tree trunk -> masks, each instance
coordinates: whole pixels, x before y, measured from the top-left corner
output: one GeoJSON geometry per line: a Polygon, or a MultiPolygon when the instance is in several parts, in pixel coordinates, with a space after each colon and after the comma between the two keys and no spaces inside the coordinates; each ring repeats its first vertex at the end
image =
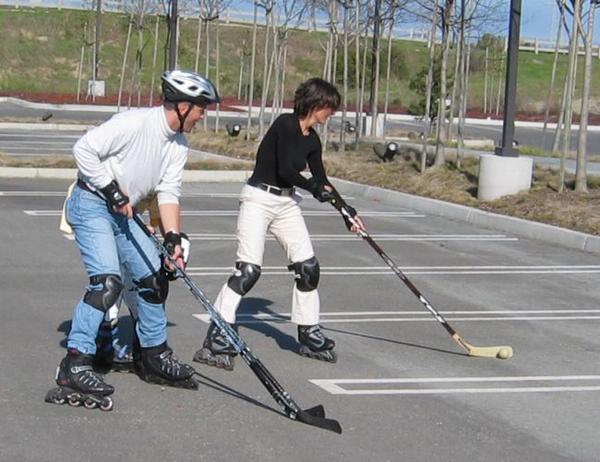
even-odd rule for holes
{"type": "MultiPolygon", "coordinates": [[[[542,133],[542,146],[545,150],[545,140],[549,115],[550,108],[553,98],[553,91],[555,82],[560,42],[561,33],[562,27],[562,23],[559,18],[556,37],[555,42],[555,47],[551,77],[551,82],[547,93],[544,118],[544,121],[542,133]]],[[[561,18],[564,14],[561,7],[561,18]]]]}
{"type": "Polygon", "coordinates": [[[587,182],[587,161],[586,157],[587,151],[587,133],[589,110],[589,102],[591,89],[592,69],[592,52],[595,12],[596,4],[590,1],[590,7],[588,17],[588,30],[585,39],[585,55],[584,74],[583,93],[582,91],[580,119],[577,157],[575,187],[575,191],[588,193],[587,182]]]}
{"type": "Polygon", "coordinates": [[[243,75],[245,64],[244,60],[245,56],[245,52],[246,46],[245,39],[242,43],[242,49],[240,55],[240,68],[239,79],[237,96],[237,100],[241,100],[242,94],[243,79],[243,75]]]}
{"type": "Polygon", "coordinates": [[[567,85],[565,112],[565,127],[563,135],[563,143],[560,161],[560,179],[559,192],[564,191],[565,173],[565,159],[567,154],[570,150],[570,142],[572,118],[572,100],[575,84],[575,75],[579,36],[578,18],[580,18],[581,0],[573,0],[573,18],[572,32],[569,55],[569,67],[567,85]]]}
{"type": "Polygon", "coordinates": [[[133,18],[130,14],[129,20],[129,24],[125,47],[122,64],[121,70],[120,81],[118,96],[118,103],[117,112],[120,111],[122,92],[126,66],[129,46],[133,22],[133,18]]]}
{"type": "Polygon", "coordinates": [[[372,54],[371,79],[370,107],[371,117],[371,136],[377,136],[378,105],[378,100],[380,73],[380,54],[381,18],[380,14],[381,0],[375,0],[375,8],[372,49],[371,54],[372,54]]]}
{"type": "Polygon", "coordinates": [[[431,134],[432,124],[432,119],[430,115],[431,109],[432,88],[435,56],[435,36],[437,28],[437,20],[438,0],[435,0],[432,13],[430,39],[430,48],[428,72],[426,82],[426,89],[425,112],[423,118],[425,124],[423,136],[423,145],[421,159],[421,166],[420,170],[423,174],[426,170],[427,152],[427,144],[431,134]]]}
{"type": "Polygon", "coordinates": [[[484,114],[487,114],[488,110],[487,102],[488,98],[488,63],[489,51],[487,46],[485,50],[484,72],[484,99],[483,110],[484,114]]]}
{"type": "Polygon", "coordinates": [[[449,35],[450,29],[450,22],[452,14],[452,9],[454,0],[446,0],[444,12],[444,28],[443,49],[440,76],[440,88],[437,120],[436,133],[436,141],[434,166],[438,167],[445,164],[445,158],[444,145],[446,140],[442,138],[445,132],[443,128],[445,124],[446,114],[447,80],[447,65],[450,39],[449,35]]]}
{"type": "MultiPolygon", "coordinates": [[[[216,66],[215,83],[218,93],[221,94],[220,87],[220,23],[219,25],[220,20],[217,18],[215,23],[216,27],[215,31],[216,35],[216,66]]],[[[216,104],[215,121],[215,133],[219,132],[220,112],[220,104],[216,104]]]]}
{"type": "MultiPolygon", "coordinates": [[[[205,60],[205,77],[210,79],[210,23],[208,19],[206,19],[205,22],[206,23],[205,28],[206,42],[205,55],[206,53],[205,60]]],[[[203,127],[204,131],[208,131],[208,117],[204,117],[203,122],[203,127]]]]}
{"type": "Polygon", "coordinates": [[[155,81],[156,67],[157,56],[158,44],[159,22],[159,17],[160,16],[156,15],[155,26],[154,41],[154,45],[152,65],[152,76],[151,80],[150,89],[149,106],[153,106],[153,98],[155,81]]]}
{"type": "Polygon", "coordinates": [[[342,110],[342,114],[340,132],[340,145],[339,150],[344,152],[346,147],[346,132],[345,128],[347,116],[347,105],[348,101],[347,97],[348,93],[348,13],[349,15],[348,6],[345,2],[343,5],[343,27],[344,41],[343,48],[343,75],[342,110]]]}
{"type": "Polygon", "coordinates": [[[86,34],[87,36],[87,24],[84,24],[83,35],[83,41],[81,49],[80,58],[78,69],[77,90],[77,104],[80,100],[82,75],[83,69],[83,65],[85,57],[85,51],[87,39],[86,34]]]}
{"type": "Polygon", "coordinates": [[[385,136],[386,132],[388,112],[389,102],[390,84],[391,66],[392,46],[393,30],[394,22],[393,13],[392,13],[389,26],[388,38],[387,57],[386,80],[384,107],[383,130],[383,136],[385,136]]]}
{"type": "Polygon", "coordinates": [[[361,86],[360,85],[360,41],[361,37],[360,26],[360,2],[356,1],[355,24],[355,148],[358,149],[358,142],[361,134],[362,116],[361,112],[359,111],[360,91],[361,86]]]}
{"type": "Polygon", "coordinates": [[[198,17],[197,38],[196,42],[195,59],[195,63],[194,68],[195,72],[198,72],[199,64],[199,56],[201,40],[202,30],[202,17],[200,16],[198,17]]]}
{"type": "Polygon", "coordinates": [[[271,21],[271,10],[265,10],[265,32],[264,53],[264,57],[262,81],[261,104],[259,114],[259,139],[262,139],[264,132],[264,120],[263,120],[267,96],[268,89],[266,88],[267,84],[267,76],[270,59],[269,58],[269,33],[271,21]]]}
{"type": "Polygon", "coordinates": [[[246,138],[247,140],[251,139],[251,134],[250,134],[252,123],[253,95],[254,95],[254,80],[255,68],[256,48],[257,24],[257,10],[258,8],[255,3],[254,8],[253,30],[252,41],[251,55],[250,76],[250,81],[248,99],[248,114],[246,134],[246,138]]]}

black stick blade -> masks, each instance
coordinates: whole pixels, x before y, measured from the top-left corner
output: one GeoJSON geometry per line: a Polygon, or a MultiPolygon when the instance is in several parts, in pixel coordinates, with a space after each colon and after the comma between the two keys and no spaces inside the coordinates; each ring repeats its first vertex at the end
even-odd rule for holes
{"type": "Polygon", "coordinates": [[[309,414],[314,417],[323,418],[325,418],[325,411],[323,406],[322,405],[318,405],[314,407],[309,409],[304,410],[305,413],[309,414]]]}
{"type": "Polygon", "coordinates": [[[305,411],[300,410],[297,414],[296,417],[297,420],[306,424],[334,432],[340,434],[342,433],[342,428],[338,421],[333,419],[323,418],[314,416],[305,411]]]}

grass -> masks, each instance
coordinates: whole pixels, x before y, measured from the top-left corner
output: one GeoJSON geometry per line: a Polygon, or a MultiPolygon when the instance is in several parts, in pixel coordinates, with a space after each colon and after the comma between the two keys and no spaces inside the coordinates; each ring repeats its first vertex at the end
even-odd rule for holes
{"type": "MultiPolygon", "coordinates": [[[[93,15],[85,11],[63,9],[23,8],[0,7],[0,29],[3,33],[0,51],[0,88],[3,93],[19,94],[44,93],[75,95],[77,88],[78,70],[82,45],[92,43],[93,15]]],[[[310,76],[321,75],[324,59],[325,33],[291,29],[288,38],[289,46],[286,70],[286,93],[289,99],[297,84],[310,76]]],[[[155,17],[147,16],[140,35],[134,26],[131,39],[123,91],[136,90],[131,85],[136,61],[141,64],[141,94],[148,95],[153,75],[156,83],[164,65],[163,47],[166,36],[166,24],[163,18],[159,23],[158,46],[158,60],[156,69],[152,70],[155,17]],[[138,62],[136,57],[139,38],[142,50],[138,62]]],[[[404,40],[394,40],[392,56],[392,75],[390,83],[391,105],[397,107],[409,107],[419,97],[407,87],[414,75],[425,67],[428,61],[428,51],[424,43],[404,40]]],[[[113,97],[117,95],[129,17],[123,14],[106,13],[102,16],[100,64],[99,78],[106,81],[107,93],[113,97]]],[[[519,52],[518,97],[519,111],[540,110],[547,97],[546,92],[549,85],[553,55],[548,53],[519,52]]],[[[251,40],[251,24],[220,23],[221,61],[219,76],[221,93],[228,97],[237,97],[240,59],[243,49],[248,53],[251,40]]],[[[181,21],[179,68],[194,68],[197,27],[196,19],[181,21]]],[[[474,108],[482,106],[484,82],[484,49],[473,48],[469,103],[474,108]]],[[[256,64],[257,74],[255,95],[260,95],[260,84],[264,58],[263,53],[264,29],[259,27],[256,64]]],[[[489,64],[488,83],[491,95],[496,95],[498,80],[503,77],[501,62],[497,59],[489,64]]],[[[92,46],[84,46],[85,53],[82,88],[85,93],[85,82],[90,78],[92,46]]],[[[351,54],[350,89],[347,95],[351,104],[355,99],[353,63],[354,58],[351,54]]],[[[566,55],[560,55],[556,81],[561,80],[566,70],[566,55]]],[[[210,78],[216,79],[214,38],[212,34],[210,78]]],[[[205,73],[205,41],[202,39],[199,71],[205,73]]],[[[600,98],[600,78],[592,81],[592,95],[600,98]]],[[[380,99],[382,106],[385,86],[382,78],[380,89],[380,99]]],[[[600,60],[594,60],[594,73],[600,72],[600,60]]],[[[382,53],[382,73],[386,70],[386,53],[382,53]]],[[[340,53],[337,69],[341,76],[342,58],[340,53]]]]}

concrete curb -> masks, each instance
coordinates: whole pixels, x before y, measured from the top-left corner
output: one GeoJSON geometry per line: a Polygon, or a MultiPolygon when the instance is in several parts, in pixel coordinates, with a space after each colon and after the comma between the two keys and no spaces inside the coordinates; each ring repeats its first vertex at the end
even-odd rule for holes
{"type": "Polygon", "coordinates": [[[51,123],[42,123],[0,122],[0,129],[29,130],[75,131],[86,131],[89,127],[93,127],[93,124],[73,124],[51,123]]]}
{"type": "MultiPolygon", "coordinates": [[[[484,211],[478,209],[382,188],[360,184],[340,179],[335,179],[335,183],[341,192],[348,195],[356,195],[397,205],[433,215],[464,222],[479,226],[559,245],[592,253],[600,254],[600,237],[545,224],[484,211]]],[[[13,178],[76,179],[77,169],[26,168],[0,167],[0,177],[13,178]]],[[[183,180],[187,182],[244,182],[253,174],[251,170],[239,171],[196,171],[185,171],[183,180]]]]}
{"type": "MultiPolygon", "coordinates": [[[[43,168],[0,167],[0,178],[29,178],[60,179],[75,180],[77,176],[77,169],[43,168]]],[[[183,175],[183,182],[244,182],[252,175],[252,170],[239,171],[219,170],[210,171],[206,170],[186,170],[183,175]]]]}

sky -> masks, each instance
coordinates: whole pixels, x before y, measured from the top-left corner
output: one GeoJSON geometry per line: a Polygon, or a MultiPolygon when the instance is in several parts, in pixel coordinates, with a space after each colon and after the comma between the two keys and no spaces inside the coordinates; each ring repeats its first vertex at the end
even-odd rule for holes
{"type": "MultiPolygon", "coordinates": [[[[555,38],[558,19],[558,9],[556,5],[556,0],[521,0],[522,6],[521,37],[529,39],[536,38],[540,40],[546,40],[554,42],[555,38]]],[[[85,0],[0,0],[0,5],[14,5],[16,4],[37,6],[55,4],[83,3],[85,0]]],[[[247,11],[251,20],[252,0],[232,0],[231,4],[233,8],[240,8],[247,11]]],[[[507,35],[508,31],[508,15],[510,0],[499,0],[506,5],[505,13],[506,17],[506,28],[500,30],[496,29],[491,32],[497,35],[507,35]]],[[[598,17],[596,24],[594,42],[596,44],[600,44],[600,11],[596,13],[598,17]]],[[[582,0],[587,5],[590,0],[582,0]]],[[[565,36],[563,42],[567,41],[565,36]]]]}

